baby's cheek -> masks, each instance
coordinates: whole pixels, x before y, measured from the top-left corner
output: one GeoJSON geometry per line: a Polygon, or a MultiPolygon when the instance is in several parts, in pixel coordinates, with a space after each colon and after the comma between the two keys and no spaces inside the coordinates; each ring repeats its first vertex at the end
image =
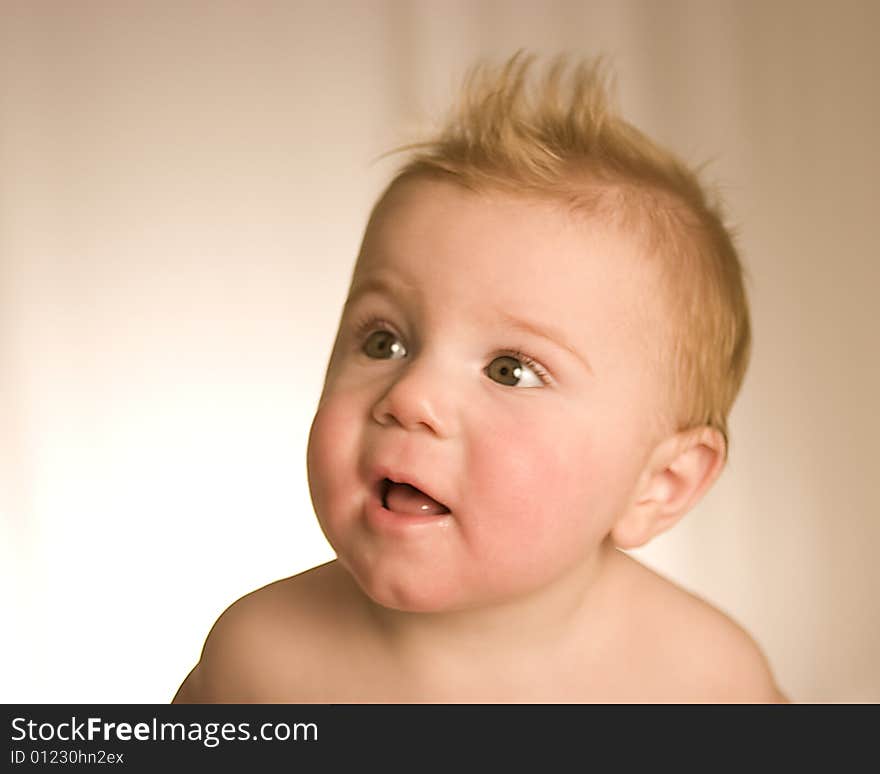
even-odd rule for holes
{"type": "Polygon", "coordinates": [[[518,428],[498,428],[473,447],[468,480],[473,497],[468,499],[471,506],[463,516],[461,526],[471,565],[480,569],[478,582],[502,597],[526,592],[544,584],[584,559],[601,541],[599,531],[590,519],[584,471],[571,457],[572,449],[544,433],[533,432],[521,424],[518,428]]]}
{"type": "Polygon", "coordinates": [[[338,511],[343,503],[339,502],[350,489],[348,479],[357,476],[357,423],[350,410],[346,410],[346,401],[327,399],[320,406],[313,420],[308,441],[307,458],[308,478],[313,502],[319,518],[324,518],[330,513],[338,511]]]}
{"type": "Polygon", "coordinates": [[[513,545],[548,546],[559,540],[579,539],[587,532],[591,511],[601,509],[601,487],[594,455],[587,438],[568,427],[542,422],[520,423],[492,427],[474,447],[471,461],[472,483],[487,515],[485,526],[494,532],[494,540],[509,539],[513,545]]]}

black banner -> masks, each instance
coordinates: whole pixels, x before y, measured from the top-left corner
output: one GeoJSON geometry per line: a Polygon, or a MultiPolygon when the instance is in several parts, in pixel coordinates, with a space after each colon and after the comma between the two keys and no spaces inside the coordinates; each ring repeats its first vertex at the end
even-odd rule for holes
{"type": "Polygon", "coordinates": [[[788,764],[802,756],[815,766],[826,752],[837,767],[863,749],[873,758],[861,729],[877,724],[876,706],[799,706],[449,705],[5,705],[5,734],[8,742],[3,769],[22,772],[44,767],[120,771],[156,771],[160,766],[217,766],[262,771],[295,771],[302,766],[332,771],[355,762],[369,769],[409,769],[446,762],[462,765],[478,756],[496,763],[530,761],[554,771],[578,760],[578,772],[611,755],[625,769],[637,762],[679,766],[709,751],[704,770],[713,770],[720,764],[766,764],[773,753],[788,764]]]}

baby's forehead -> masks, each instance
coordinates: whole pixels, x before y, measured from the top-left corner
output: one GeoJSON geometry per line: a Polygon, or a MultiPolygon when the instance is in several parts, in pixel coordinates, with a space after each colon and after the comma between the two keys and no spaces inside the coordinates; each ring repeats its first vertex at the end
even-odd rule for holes
{"type": "MultiPolygon", "coordinates": [[[[639,260],[628,267],[634,274],[649,275],[664,271],[664,266],[677,263],[676,256],[689,249],[694,226],[688,212],[667,195],[627,183],[591,181],[554,190],[519,189],[509,185],[470,187],[450,178],[420,174],[406,176],[393,182],[374,206],[365,235],[365,245],[378,239],[397,241],[407,234],[426,235],[436,221],[442,222],[444,232],[452,236],[461,231],[468,238],[479,237],[480,246],[492,240],[509,247],[511,241],[535,248],[536,239],[548,244],[548,250],[532,250],[544,266],[553,263],[554,253],[549,249],[560,240],[594,243],[600,237],[605,243],[616,242],[616,247],[611,252],[619,261],[622,251],[639,260]]],[[[499,251],[496,258],[504,260],[504,251],[499,251]]]]}
{"type": "Polygon", "coordinates": [[[610,326],[631,331],[655,310],[657,283],[651,261],[642,255],[639,241],[602,217],[575,210],[559,198],[527,196],[499,190],[472,191],[454,183],[430,180],[408,180],[394,185],[375,209],[353,277],[352,292],[358,292],[383,278],[387,289],[396,288],[399,295],[421,294],[418,302],[478,316],[498,311],[502,316],[525,315],[542,322],[575,329],[588,325],[594,330],[610,326]]]}
{"type": "MultiPolygon", "coordinates": [[[[404,251],[431,264],[444,259],[450,270],[474,269],[478,262],[496,267],[496,274],[484,278],[503,285],[503,276],[523,272],[537,279],[559,277],[573,281],[586,265],[594,274],[655,278],[659,262],[643,232],[606,207],[592,207],[569,196],[518,192],[500,188],[471,189],[450,181],[421,176],[395,182],[376,205],[367,227],[356,273],[391,263],[404,251]]],[[[473,281],[480,279],[477,272],[471,271],[473,281]]]]}

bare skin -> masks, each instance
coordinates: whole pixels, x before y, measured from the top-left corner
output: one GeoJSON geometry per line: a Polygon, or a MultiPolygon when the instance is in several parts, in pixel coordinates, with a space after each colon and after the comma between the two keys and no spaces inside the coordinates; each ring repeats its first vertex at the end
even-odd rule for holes
{"type": "Polygon", "coordinates": [[[757,703],[787,701],[776,686],[765,659],[748,634],[717,610],[607,544],[591,589],[554,625],[535,630],[521,623],[538,606],[529,603],[498,612],[488,626],[482,610],[452,614],[408,614],[379,607],[363,593],[337,560],[269,585],[240,599],[221,616],[209,635],[200,661],[174,696],[174,703],[292,702],[299,703],[757,703]]]}

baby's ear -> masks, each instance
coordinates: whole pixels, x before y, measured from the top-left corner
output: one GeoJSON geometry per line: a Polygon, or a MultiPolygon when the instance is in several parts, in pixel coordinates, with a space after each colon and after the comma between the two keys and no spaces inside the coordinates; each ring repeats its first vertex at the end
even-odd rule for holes
{"type": "Polygon", "coordinates": [[[640,476],[633,500],[611,529],[611,538],[617,547],[626,549],[639,547],[672,526],[693,507],[716,479],[724,467],[726,446],[723,434],[714,428],[703,426],[674,434],[661,441],[652,452],[640,476]]]}

